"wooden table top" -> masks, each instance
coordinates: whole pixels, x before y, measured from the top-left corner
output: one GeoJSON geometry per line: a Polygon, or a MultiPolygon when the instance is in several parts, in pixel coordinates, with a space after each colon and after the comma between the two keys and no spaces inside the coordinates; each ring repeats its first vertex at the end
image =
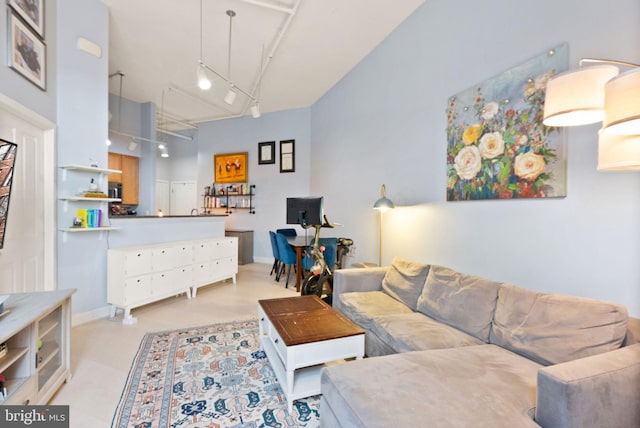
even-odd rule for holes
{"type": "Polygon", "coordinates": [[[364,334],[364,331],[350,320],[338,312],[315,295],[307,295],[284,298],[260,300],[258,302],[280,335],[287,346],[291,346],[364,334]]]}

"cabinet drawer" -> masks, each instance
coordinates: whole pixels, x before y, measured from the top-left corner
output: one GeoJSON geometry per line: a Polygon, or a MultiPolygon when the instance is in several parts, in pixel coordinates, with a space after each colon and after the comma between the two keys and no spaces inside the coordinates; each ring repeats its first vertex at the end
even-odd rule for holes
{"type": "Polygon", "coordinates": [[[184,291],[186,289],[192,286],[193,280],[193,270],[192,266],[182,266],[174,270],[173,283],[172,281],[171,289],[184,291]]]}
{"type": "Polygon", "coordinates": [[[149,275],[138,276],[138,277],[129,278],[125,281],[124,304],[132,304],[145,299],[151,296],[151,276],[149,275]]]}
{"type": "Polygon", "coordinates": [[[212,264],[209,262],[202,262],[194,265],[193,268],[193,279],[194,285],[201,285],[210,283],[211,281],[210,279],[212,275],[212,264]]]}
{"type": "Polygon", "coordinates": [[[193,245],[193,258],[195,262],[201,262],[211,260],[212,255],[213,251],[213,243],[210,241],[202,241],[204,242],[199,242],[193,245]]]}
{"type": "Polygon", "coordinates": [[[151,261],[151,266],[153,271],[157,271],[170,269],[176,266],[176,258],[177,252],[175,247],[168,247],[164,248],[160,248],[152,250],[151,261]]]}
{"type": "Polygon", "coordinates": [[[279,355],[282,360],[286,362],[286,344],[282,339],[273,325],[272,325],[269,331],[269,336],[279,355]]]}
{"type": "Polygon", "coordinates": [[[189,265],[193,263],[193,245],[181,245],[175,248],[175,266],[184,266],[189,265]]]}
{"type": "Polygon", "coordinates": [[[152,260],[152,252],[148,250],[141,250],[128,253],[125,256],[125,264],[124,268],[126,276],[134,276],[139,275],[150,272],[152,269],[151,258],[152,260]]]}
{"type": "Polygon", "coordinates": [[[151,293],[154,294],[161,294],[174,288],[174,280],[176,276],[174,271],[167,271],[159,273],[155,273],[151,275],[151,282],[152,286],[151,293]]]}
{"type": "Polygon", "coordinates": [[[8,405],[36,405],[36,388],[35,386],[36,380],[35,376],[31,376],[26,382],[21,385],[19,389],[12,392],[10,392],[8,399],[1,404],[8,405]]]}

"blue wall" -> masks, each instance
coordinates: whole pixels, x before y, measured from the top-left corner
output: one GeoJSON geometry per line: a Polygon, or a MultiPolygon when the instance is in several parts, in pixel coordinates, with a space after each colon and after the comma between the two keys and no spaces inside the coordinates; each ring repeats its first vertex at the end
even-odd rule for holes
{"type": "Polygon", "coordinates": [[[333,218],[345,224],[344,233],[356,240],[358,260],[378,260],[378,215],[370,208],[379,195],[381,183],[386,183],[388,196],[399,207],[384,216],[383,264],[398,256],[436,264],[541,291],[553,291],[617,301],[626,305],[634,316],[640,316],[640,179],[639,173],[602,173],[597,171],[597,124],[568,130],[568,195],[565,199],[504,201],[446,202],[446,106],[448,97],[511,68],[566,41],[569,45],[571,68],[576,68],[580,57],[610,58],[640,63],[640,4],[635,0],[619,0],[613,9],[606,1],[548,0],[533,2],[430,0],[417,10],[347,76],[311,108],[312,159],[325,158],[323,163],[311,161],[311,192],[325,195],[335,203],[333,218]],[[322,174],[327,163],[343,174],[322,174]]]}

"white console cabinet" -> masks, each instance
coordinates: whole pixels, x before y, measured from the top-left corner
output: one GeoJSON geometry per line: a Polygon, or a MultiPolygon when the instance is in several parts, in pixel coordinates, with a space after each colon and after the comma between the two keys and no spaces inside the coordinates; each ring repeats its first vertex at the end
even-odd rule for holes
{"type": "Polygon", "coordinates": [[[235,285],[238,268],[237,253],[238,239],[234,237],[223,238],[213,238],[131,247],[116,248],[108,250],[108,303],[112,305],[111,316],[115,316],[116,308],[122,308],[126,312],[122,323],[132,323],[136,320],[131,315],[131,309],[184,292],[188,298],[195,297],[197,288],[219,281],[231,278],[235,285]]]}
{"type": "Polygon", "coordinates": [[[75,289],[11,294],[4,304],[4,311],[0,319],[0,343],[6,344],[6,351],[0,358],[0,373],[4,374],[7,397],[0,401],[0,405],[45,405],[60,387],[71,378],[70,355],[71,297],[75,289]]]}

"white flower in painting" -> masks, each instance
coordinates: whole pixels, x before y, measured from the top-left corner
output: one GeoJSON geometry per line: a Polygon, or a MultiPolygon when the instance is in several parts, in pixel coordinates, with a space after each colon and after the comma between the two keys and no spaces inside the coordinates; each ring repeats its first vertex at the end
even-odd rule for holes
{"type": "Polygon", "coordinates": [[[490,120],[497,114],[499,107],[498,103],[494,102],[490,102],[485,105],[482,111],[481,117],[485,120],[490,120]]]}
{"type": "Polygon", "coordinates": [[[488,133],[482,136],[479,143],[478,148],[482,158],[487,159],[492,159],[504,153],[505,147],[504,140],[500,132],[491,132],[493,133],[488,133]]]}
{"type": "Polygon", "coordinates": [[[459,177],[468,180],[473,178],[477,175],[481,168],[481,157],[480,152],[476,146],[466,146],[458,153],[454,160],[454,166],[459,177]]]}
{"type": "Polygon", "coordinates": [[[532,181],[536,179],[539,175],[543,173],[546,167],[546,163],[543,157],[532,152],[526,152],[528,153],[523,153],[516,156],[514,164],[514,171],[517,176],[523,179],[532,181]]]}

